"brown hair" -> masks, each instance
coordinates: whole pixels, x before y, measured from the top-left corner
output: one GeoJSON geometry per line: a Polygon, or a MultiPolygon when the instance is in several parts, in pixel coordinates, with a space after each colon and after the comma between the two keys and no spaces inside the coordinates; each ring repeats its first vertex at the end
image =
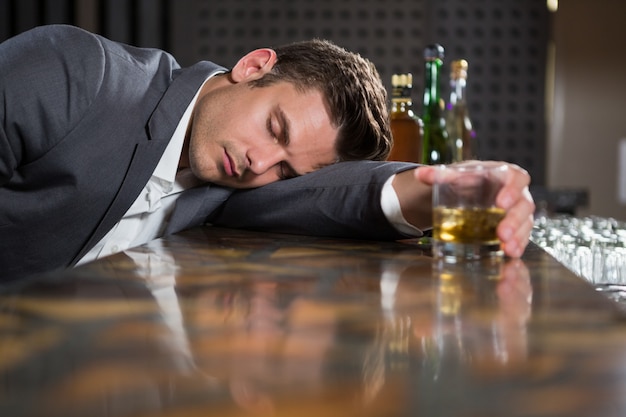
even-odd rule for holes
{"type": "Polygon", "coordinates": [[[322,92],[330,109],[332,124],[339,129],[336,147],[339,161],[358,160],[385,160],[392,144],[387,103],[387,94],[379,75],[373,63],[357,54],[348,51],[326,40],[315,39],[308,41],[302,41],[275,48],[277,55],[277,61],[272,70],[260,79],[251,82],[251,87],[264,87],[280,81],[288,81],[303,91],[313,88],[322,92]]]}

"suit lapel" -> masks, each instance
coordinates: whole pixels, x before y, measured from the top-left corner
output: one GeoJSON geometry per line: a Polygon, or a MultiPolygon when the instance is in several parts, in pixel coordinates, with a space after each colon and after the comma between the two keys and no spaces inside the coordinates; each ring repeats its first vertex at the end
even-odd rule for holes
{"type": "Polygon", "coordinates": [[[103,238],[124,215],[133,203],[149,179],[168,142],[163,140],[159,142],[145,141],[143,143],[135,145],[134,151],[124,179],[113,200],[102,219],[86,243],[72,261],[72,265],[79,261],[93,246],[103,238]]]}
{"type": "MultiPolygon", "coordinates": [[[[203,61],[184,70],[175,70],[172,74],[173,80],[145,125],[146,135],[139,138],[136,145],[124,179],[119,188],[106,213],[89,239],[72,261],[72,265],[79,261],[96,243],[100,241],[123,216],[133,203],[150,178],[177,126],[184,112],[201,85],[211,74],[225,69],[212,63],[203,61]]],[[[196,203],[194,198],[191,204],[199,204],[202,208],[202,199],[196,203]]]]}

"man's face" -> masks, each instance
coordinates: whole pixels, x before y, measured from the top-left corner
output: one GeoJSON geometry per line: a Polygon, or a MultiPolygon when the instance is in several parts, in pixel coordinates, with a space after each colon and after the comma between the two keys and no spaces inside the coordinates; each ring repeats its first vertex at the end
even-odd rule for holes
{"type": "Polygon", "coordinates": [[[335,145],[337,130],[331,123],[327,108],[320,92],[316,90],[301,92],[288,82],[281,82],[265,87],[251,88],[246,81],[223,85],[210,89],[199,97],[191,122],[189,148],[189,164],[195,176],[206,182],[237,188],[250,188],[265,185],[278,180],[305,174],[336,161],[335,145]]]}

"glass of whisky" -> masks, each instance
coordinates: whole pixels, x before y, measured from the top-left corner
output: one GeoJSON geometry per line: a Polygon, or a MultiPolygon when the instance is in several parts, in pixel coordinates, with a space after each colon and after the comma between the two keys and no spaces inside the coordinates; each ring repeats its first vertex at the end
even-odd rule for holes
{"type": "Polygon", "coordinates": [[[433,189],[433,229],[432,238],[433,258],[453,263],[462,261],[504,257],[501,245],[496,233],[496,228],[506,212],[495,204],[496,196],[502,187],[507,166],[501,163],[472,161],[458,164],[442,165],[437,167],[433,189]]]}

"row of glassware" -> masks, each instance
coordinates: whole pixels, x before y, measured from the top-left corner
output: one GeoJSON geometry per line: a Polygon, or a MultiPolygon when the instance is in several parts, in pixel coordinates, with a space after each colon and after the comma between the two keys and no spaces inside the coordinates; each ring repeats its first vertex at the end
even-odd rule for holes
{"type": "Polygon", "coordinates": [[[537,218],[530,239],[549,253],[565,266],[579,276],[587,280],[598,289],[617,301],[626,304],[626,222],[595,216],[577,217],[564,215],[550,217],[542,216],[537,218]]]}

